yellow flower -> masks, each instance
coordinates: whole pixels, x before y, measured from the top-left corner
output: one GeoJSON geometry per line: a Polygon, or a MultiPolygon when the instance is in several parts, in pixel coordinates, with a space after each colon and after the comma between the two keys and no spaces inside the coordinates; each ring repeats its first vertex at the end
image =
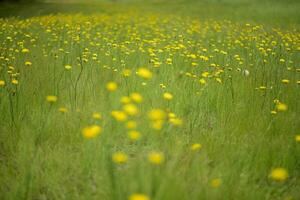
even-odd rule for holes
{"type": "Polygon", "coordinates": [[[274,169],[270,172],[269,177],[272,179],[276,181],[285,181],[288,177],[288,172],[283,168],[279,167],[274,169]]]}
{"type": "Polygon", "coordinates": [[[265,86],[260,86],[259,89],[262,90],[266,90],[268,88],[265,86]]]}
{"type": "Polygon", "coordinates": [[[167,100],[172,100],[173,99],[173,95],[170,93],[167,92],[163,94],[164,99],[167,100]]]}
{"type": "Polygon", "coordinates": [[[112,157],[113,162],[114,162],[118,164],[123,164],[127,162],[128,158],[128,157],[125,153],[121,152],[115,152],[112,157]]]}
{"type": "Polygon", "coordinates": [[[19,81],[16,79],[12,79],[11,83],[12,81],[12,84],[17,85],[19,84],[19,81]]]}
{"type": "Polygon", "coordinates": [[[138,193],[137,193],[130,195],[131,196],[127,199],[130,200],[150,200],[150,198],[146,195],[138,193]]]}
{"type": "Polygon", "coordinates": [[[28,53],[29,51],[29,49],[25,48],[24,49],[23,48],[21,52],[24,53],[28,53]]]}
{"type": "Polygon", "coordinates": [[[298,142],[300,142],[300,135],[296,135],[295,137],[295,141],[298,142]]]}
{"type": "Polygon", "coordinates": [[[286,104],[279,102],[276,106],[277,111],[279,111],[284,112],[282,111],[287,111],[288,107],[286,104]]]}
{"type": "Polygon", "coordinates": [[[0,80],[0,87],[4,87],[5,85],[5,81],[4,80],[0,80]]]}
{"type": "Polygon", "coordinates": [[[128,137],[132,140],[138,140],[140,137],[140,132],[135,130],[132,130],[128,132],[128,137]]]}
{"type": "Polygon", "coordinates": [[[72,66],[70,65],[66,65],[63,67],[67,70],[71,70],[72,66]]]}
{"type": "Polygon", "coordinates": [[[133,104],[127,104],[123,106],[123,110],[129,115],[137,115],[138,113],[139,112],[137,107],[133,104]]]}
{"type": "Polygon", "coordinates": [[[287,84],[291,81],[287,79],[283,79],[282,82],[282,83],[287,84]]]}
{"type": "Polygon", "coordinates": [[[156,130],[161,130],[162,126],[163,126],[164,122],[163,120],[156,120],[151,122],[151,127],[156,130]]]}
{"type": "Polygon", "coordinates": [[[148,112],[148,117],[152,120],[161,120],[165,119],[166,115],[166,114],[163,110],[159,109],[153,109],[148,112]]]}
{"type": "Polygon", "coordinates": [[[152,78],[152,72],[146,68],[139,68],[137,72],[138,75],[143,78],[148,79],[152,78]]]}
{"type": "Polygon", "coordinates": [[[64,107],[61,107],[57,110],[62,113],[67,113],[68,111],[68,109],[64,107]]]}
{"type": "Polygon", "coordinates": [[[32,64],[32,62],[28,61],[26,61],[25,64],[25,66],[31,66],[32,64]]]}
{"type": "Polygon", "coordinates": [[[216,178],[212,180],[211,181],[211,186],[215,188],[219,187],[221,184],[221,179],[217,178],[216,178]]]}
{"type": "Polygon", "coordinates": [[[100,113],[95,112],[95,113],[92,114],[92,117],[95,119],[100,120],[102,117],[100,113]]]}
{"type": "Polygon", "coordinates": [[[112,111],[111,114],[117,121],[126,121],[127,120],[127,116],[125,112],[121,111],[112,111]]]}
{"type": "Polygon", "coordinates": [[[182,120],[178,118],[170,118],[169,121],[170,123],[176,126],[181,126],[182,124],[182,120]]]}
{"type": "Polygon", "coordinates": [[[157,165],[158,165],[164,162],[164,154],[160,152],[150,152],[148,155],[148,159],[150,163],[157,165]]]}
{"type": "Polygon", "coordinates": [[[272,115],[276,115],[278,113],[274,110],[272,110],[271,113],[272,115]]]}
{"type": "Polygon", "coordinates": [[[106,85],[106,89],[109,91],[113,92],[113,91],[117,90],[117,86],[118,87],[116,83],[114,82],[108,82],[106,85]]]}
{"type": "Polygon", "coordinates": [[[221,79],[217,77],[215,80],[219,83],[222,83],[222,80],[221,79]]]}
{"type": "Polygon", "coordinates": [[[55,103],[57,100],[58,99],[57,96],[52,95],[48,95],[46,98],[46,101],[50,103],[55,103]]]}
{"type": "Polygon", "coordinates": [[[198,143],[195,143],[191,145],[191,150],[193,151],[197,151],[201,149],[202,147],[202,145],[198,143]]]}
{"type": "Polygon", "coordinates": [[[131,102],[131,99],[129,97],[125,96],[123,96],[122,98],[121,96],[120,102],[124,104],[127,104],[131,102]]]}
{"type": "Polygon", "coordinates": [[[202,78],[199,80],[199,82],[201,85],[205,85],[206,84],[206,80],[202,78]]]}
{"type": "Polygon", "coordinates": [[[99,126],[97,125],[93,125],[91,126],[85,127],[82,132],[83,136],[88,139],[93,138],[100,134],[102,130],[103,129],[99,126]]]}
{"type": "Polygon", "coordinates": [[[143,101],[143,97],[138,93],[132,93],[131,92],[130,97],[135,103],[141,103],[143,101]]]}
{"type": "Polygon", "coordinates": [[[128,121],[126,124],[126,128],[129,129],[134,129],[138,126],[137,125],[136,121],[130,120],[132,121],[128,121]]]}

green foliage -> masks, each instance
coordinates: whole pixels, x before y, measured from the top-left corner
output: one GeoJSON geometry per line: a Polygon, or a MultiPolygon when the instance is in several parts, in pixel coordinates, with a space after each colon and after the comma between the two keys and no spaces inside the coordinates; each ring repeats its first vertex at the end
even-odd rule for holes
{"type": "Polygon", "coordinates": [[[10,4],[1,5],[0,35],[0,199],[126,199],[134,193],[142,193],[154,200],[226,199],[265,200],[296,199],[300,196],[300,143],[296,136],[300,134],[299,114],[300,110],[300,54],[299,3],[295,1],[290,5],[279,1],[270,6],[269,1],[221,1],[163,1],[132,3],[59,4],[55,3],[22,5],[10,4]],[[142,134],[138,141],[128,138],[128,124],[115,120],[110,112],[123,110],[124,101],[129,101],[138,108],[139,115],[129,115],[127,111],[128,118],[137,122],[137,130],[142,134]],[[149,118],[149,111],[155,108],[160,109],[166,115],[155,121],[149,118]],[[94,130],[94,138],[85,138],[82,132],[92,125],[103,128],[94,130]],[[289,177],[279,174],[279,179],[270,174],[274,168],[285,169],[289,177]],[[135,73],[142,67],[151,71],[153,77],[143,78],[141,73],[135,73]],[[116,152],[122,152],[127,156],[123,164],[119,159],[111,159],[116,152]],[[138,92],[144,99],[138,104],[132,97],[132,92],[138,92]],[[112,81],[118,85],[115,92],[113,87],[108,90],[106,84],[112,81]],[[154,151],[159,155],[149,160],[148,155],[154,151]],[[163,96],[168,91],[173,97],[166,100],[163,96]],[[131,72],[129,76],[124,76],[124,70],[131,72]],[[95,117],[94,113],[100,113],[102,117],[95,117]],[[46,98],[54,94],[58,99],[52,98],[46,98]]]}

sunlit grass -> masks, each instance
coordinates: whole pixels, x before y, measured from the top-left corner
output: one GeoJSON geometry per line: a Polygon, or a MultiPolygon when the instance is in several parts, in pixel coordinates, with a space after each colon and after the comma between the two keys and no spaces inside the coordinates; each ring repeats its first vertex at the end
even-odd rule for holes
{"type": "Polygon", "coordinates": [[[299,169],[300,138],[299,106],[300,92],[300,33],[298,24],[285,29],[278,26],[237,20],[205,19],[195,18],[193,14],[184,16],[150,9],[144,13],[136,9],[128,9],[128,12],[108,12],[101,14],[59,14],[33,17],[26,19],[12,18],[0,19],[0,167],[0,199],[123,199],[138,200],[161,199],[296,199],[300,196],[299,169]]]}

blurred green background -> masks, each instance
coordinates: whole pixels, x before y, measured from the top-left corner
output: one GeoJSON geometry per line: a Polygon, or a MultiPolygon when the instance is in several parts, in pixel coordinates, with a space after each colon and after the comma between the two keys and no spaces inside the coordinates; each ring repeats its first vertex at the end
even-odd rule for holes
{"type": "Polygon", "coordinates": [[[135,9],[141,11],[158,12],[187,15],[195,18],[206,19],[226,19],[241,22],[249,22],[264,23],[283,26],[292,26],[300,24],[300,0],[47,0],[43,1],[43,0],[0,0],[0,17],[10,17],[15,16],[22,17],[28,17],[40,15],[45,15],[53,13],[77,13],[92,14],[92,13],[125,12],[129,9],[135,9]]]}

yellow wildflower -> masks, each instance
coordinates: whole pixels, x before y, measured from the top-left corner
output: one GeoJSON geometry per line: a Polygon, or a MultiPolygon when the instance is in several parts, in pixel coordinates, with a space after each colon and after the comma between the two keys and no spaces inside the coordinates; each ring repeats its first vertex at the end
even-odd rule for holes
{"type": "Polygon", "coordinates": [[[164,154],[160,152],[150,152],[148,155],[148,159],[150,163],[157,165],[158,165],[164,162],[164,154]]]}
{"type": "Polygon", "coordinates": [[[152,78],[152,72],[146,68],[139,68],[137,72],[138,75],[143,78],[148,79],[152,78]]]}
{"type": "Polygon", "coordinates": [[[102,117],[100,113],[96,112],[92,114],[92,117],[97,120],[100,120],[102,117]]]}
{"type": "Polygon", "coordinates": [[[287,111],[288,107],[286,104],[279,102],[276,106],[277,111],[279,111],[284,112],[282,111],[287,111]]]}
{"type": "Polygon", "coordinates": [[[85,127],[82,132],[83,136],[88,139],[93,138],[100,134],[102,130],[103,129],[99,126],[97,125],[93,125],[91,126],[85,127]]]}
{"type": "Polygon", "coordinates": [[[133,104],[127,104],[123,106],[123,110],[129,115],[137,115],[138,113],[139,112],[137,107],[133,104]]]}
{"type": "Polygon", "coordinates": [[[199,80],[199,82],[201,85],[205,85],[206,84],[206,80],[202,78],[199,80]]]}
{"type": "Polygon", "coordinates": [[[128,132],[128,137],[132,140],[138,140],[140,137],[140,132],[135,130],[132,130],[128,132]]]}
{"type": "Polygon", "coordinates": [[[135,103],[141,103],[143,101],[143,97],[138,93],[132,93],[131,92],[130,97],[135,103]]]}
{"type": "Polygon", "coordinates": [[[197,151],[201,149],[202,147],[202,145],[198,143],[195,143],[191,145],[191,150],[193,151],[197,151]]]}
{"type": "Polygon", "coordinates": [[[62,113],[67,113],[68,111],[68,109],[64,107],[61,107],[57,110],[62,113]]]}
{"type": "Polygon", "coordinates": [[[211,181],[211,186],[215,188],[219,187],[221,184],[221,179],[217,178],[213,179],[211,181]]]}
{"type": "Polygon", "coordinates": [[[288,178],[288,174],[287,170],[286,170],[283,168],[279,167],[274,169],[270,172],[269,177],[272,179],[276,181],[284,181],[288,178]]]}
{"type": "Polygon", "coordinates": [[[117,121],[126,121],[127,120],[127,116],[125,112],[121,111],[112,111],[111,114],[117,121]]]}
{"type": "Polygon", "coordinates": [[[57,100],[58,99],[57,96],[52,95],[48,95],[46,98],[46,101],[50,103],[55,103],[57,100]]]}
{"type": "Polygon", "coordinates": [[[66,65],[63,67],[67,70],[71,70],[72,68],[72,66],[70,65],[66,65]]]}
{"type": "Polygon", "coordinates": [[[0,87],[4,87],[5,85],[5,81],[4,80],[0,80],[0,87]]]}
{"type": "Polygon", "coordinates": [[[113,162],[114,162],[118,164],[123,164],[127,162],[128,158],[128,157],[125,153],[121,152],[115,152],[112,157],[113,162]]]}
{"type": "Polygon", "coordinates": [[[32,62],[28,61],[26,61],[25,64],[25,66],[31,66],[32,64],[32,62]]]}
{"type": "Polygon", "coordinates": [[[172,100],[173,99],[173,95],[170,93],[167,92],[163,94],[164,99],[167,100],[172,100]]]}
{"type": "Polygon", "coordinates": [[[12,79],[11,82],[12,84],[17,85],[19,84],[19,81],[16,79],[12,79]]]}
{"type": "Polygon", "coordinates": [[[151,120],[161,120],[165,119],[166,115],[166,114],[163,110],[159,109],[153,109],[149,111],[148,116],[151,120]]]}
{"type": "Polygon", "coordinates": [[[132,121],[128,121],[126,124],[126,128],[129,129],[134,129],[138,126],[137,125],[136,121],[130,120],[132,121]]]}
{"type": "Polygon", "coordinates": [[[300,142],[300,135],[296,135],[295,137],[295,141],[298,142],[300,142]]]}
{"type": "Polygon", "coordinates": [[[138,193],[137,193],[130,195],[131,196],[127,199],[130,200],[150,200],[150,198],[146,195],[138,193]]]}
{"type": "Polygon", "coordinates": [[[106,85],[106,89],[109,91],[113,92],[113,91],[117,90],[117,86],[118,88],[117,83],[113,82],[108,82],[106,85]]]}

